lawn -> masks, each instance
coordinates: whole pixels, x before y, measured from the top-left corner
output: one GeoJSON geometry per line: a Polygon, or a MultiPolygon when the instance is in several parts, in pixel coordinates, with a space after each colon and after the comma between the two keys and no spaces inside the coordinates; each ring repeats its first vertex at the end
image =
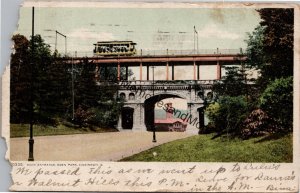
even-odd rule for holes
{"type": "Polygon", "coordinates": [[[226,137],[222,137],[211,139],[213,137],[212,133],[207,135],[200,135],[178,140],[161,145],[129,157],[123,159],[120,161],[140,161],[183,162],[292,162],[293,156],[292,134],[284,136],[270,137],[260,137],[247,140],[235,139],[227,139],[226,137]]]}
{"type": "MultiPolygon", "coordinates": [[[[113,129],[93,128],[94,129],[86,128],[81,128],[63,125],[64,124],[60,124],[56,126],[52,126],[46,125],[48,126],[38,125],[34,125],[33,128],[33,135],[36,136],[41,136],[58,135],[79,134],[95,133],[108,132],[113,132],[118,130],[113,129]]],[[[14,138],[15,137],[29,137],[29,124],[10,124],[10,137],[14,138]]]]}

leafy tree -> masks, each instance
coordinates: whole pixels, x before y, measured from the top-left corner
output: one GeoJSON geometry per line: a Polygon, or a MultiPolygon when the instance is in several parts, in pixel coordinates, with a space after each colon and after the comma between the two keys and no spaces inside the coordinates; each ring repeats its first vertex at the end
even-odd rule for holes
{"type": "Polygon", "coordinates": [[[248,33],[247,48],[247,55],[248,59],[247,64],[252,67],[260,71],[261,76],[258,78],[257,82],[261,89],[264,90],[269,82],[278,78],[292,76],[293,74],[293,46],[294,42],[293,38],[294,32],[294,16],[293,9],[265,8],[267,9],[259,9],[258,12],[262,20],[259,25],[252,33],[248,33]]]}
{"type": "Polygon", "coordinates": [[[293,56],[294,34],[294,9],[281,9],[267,8],[258,10],[259,13],[262,20],[259,24],[265,28],[264,33],[263,45],[264,44],[263,50],[267,56],[267,63],[271,65],[266,65],[266,68],[263,73],[263,75],[268,77],[272,80],[276,79],[276,78],[292,76],[293,74],[293,56]]]}
{"type": "Polygon", "coordinates": [[[287,131],[291,131],[292,129],[293,117],[293,77],[286,77],[288,78],[283,78],[277,79],[270,83],[268,86],[262,94],[260,98],[260,107],[270,116],[283,128],[287,131]]]}
{"type": "Polygon", "coordinates": [[[262,70],[267,63],[267,57],[265,53],[264,52],[264,34],[265,28],[260,25],[256,27],[252,33],[247,33],[248,37],[248,39],[244,41],[247,43],[246,55],[247,53],[247,64],[248,66],[257,70],[262,70]]]}
{"type": "Polygon", "coordinates": [[[226,75],[222,77],[221,81],[213,85],[213,89],[215,93],[216,92],[218,96],[233,96],[231,97],[242,95],[246,95],[248,91],[247,92],[247,87],[246,83],[247,83],[245,70],[246,69],[235,66],[231,67],[225,67],[226,73],[226,75]]]}
{"type": "Polygon", "coordinates": [[[15,122],[20,123],[27,122],[29,119],[29,112],[30,104],[27,102],[30,101],[30,83],[29,79],[31,75],[31,68],[29,56],[29,42],[25,36],[17,34],[12,37],[12,39],[14,42],[14,52],[11,56],[10,67],[11,76],[10,77],[10,118],[11,122],[15,122]]]}

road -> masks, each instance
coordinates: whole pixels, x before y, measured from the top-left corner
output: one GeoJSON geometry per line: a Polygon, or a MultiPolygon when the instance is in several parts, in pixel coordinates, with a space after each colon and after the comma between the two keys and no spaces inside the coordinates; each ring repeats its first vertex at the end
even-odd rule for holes
{"type": "MultiPolygon", "coordinates": [[[[157,143],[152,142],[152,132],[113,132],[111,133],[79,134],[73,135],[46,136],[34,137],[34,157],[35,161],[116,161],[121,159],[148,149],[161,144],[175,140],[188,137],[193,134],[178,132],[157,132],[156,135],[157,143]]],[[[26,161],[28,158],[28,138],[11,138],[10,145],[11,161],[26,161]]]]}

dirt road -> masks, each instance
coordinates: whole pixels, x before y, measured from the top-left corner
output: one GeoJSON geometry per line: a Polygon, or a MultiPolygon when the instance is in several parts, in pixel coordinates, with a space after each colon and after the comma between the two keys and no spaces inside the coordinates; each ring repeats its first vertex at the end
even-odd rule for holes
{"type": "MultiPolygon", "coordinates": [[[[176,132],[157,132],[156,135],[157,143],[152,142],[152,132],[114,132],[112,133],[79,134],[73,135],[45,136],[39,137],[35,137],[34,150],[34,159],[37,161],[114,161],[122,159],[123,157],[127,157],[163,143],[191,136],[191,134],[176,132]]],[[[28,158],[28,138],[11,138],[11,160],[16,161],[26,161],[28,158]]]]}

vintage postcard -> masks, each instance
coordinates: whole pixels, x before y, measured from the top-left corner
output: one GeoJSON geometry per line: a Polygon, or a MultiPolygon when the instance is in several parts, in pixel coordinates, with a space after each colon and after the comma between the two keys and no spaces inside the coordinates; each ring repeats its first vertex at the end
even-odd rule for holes
{"type": "Polygon", "coordinates": [[[299,23],[299,6],[294,4],[210,3],[171,3],[72,1],[38,1],[28,0],[20,6],[18,27],[12,36],[12,52],[9,67],[3,77],[3,118],[2,128],[6,128],[3,133],[8,145],[7,158],[12,166],[12,191],[119,191],[148,192],[152,191],[169,192],[299,192],[299,23]]]}

